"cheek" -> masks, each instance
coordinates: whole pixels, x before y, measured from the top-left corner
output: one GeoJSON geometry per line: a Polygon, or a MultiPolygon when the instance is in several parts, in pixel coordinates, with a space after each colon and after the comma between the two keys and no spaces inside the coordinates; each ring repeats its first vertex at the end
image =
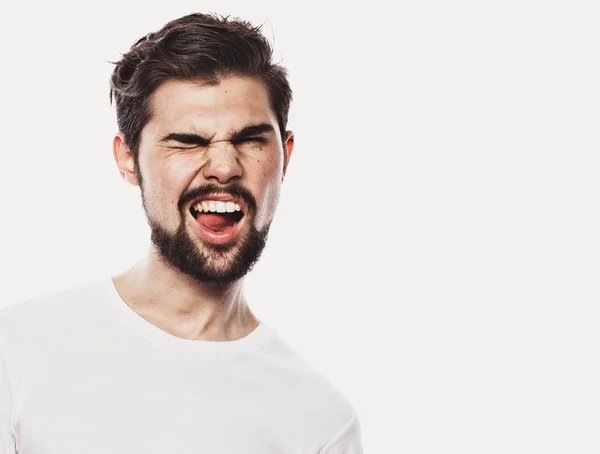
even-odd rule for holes
{"type": "Polygon", "coordinates": [[[183,193],[189,184],[193,177],[193,172],[189,171],[192,167],[181,160],[166,160],[162,162],[156,162],[150,167],[151,171],[146,173],[147,175],[145,182],[147,187],[147,197],[149,197],[163,208],[167,206],[177,209],[177,205],[183,193]]]}
{"type": "Polygon", "coordinates": [[[261,188],[257,192],[257,201],[259,205],[259,212],[257,216],[257,227],[260,228],[270,222],[273,217],[279,198],[281,187],[281,182],[283,173],[282,168],[283,163],[282,159],[275,157],[270,159],[266,158],[257,160],[258,168],[257,176],[259,180],[256,187],[261,188]]]}

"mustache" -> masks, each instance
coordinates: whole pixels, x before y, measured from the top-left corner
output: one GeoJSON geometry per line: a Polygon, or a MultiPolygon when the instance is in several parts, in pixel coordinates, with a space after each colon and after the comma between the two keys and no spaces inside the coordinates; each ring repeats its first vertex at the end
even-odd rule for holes
{"type": "Polygon", "coordinates": [[[245,203],[250,214],[255,214],[257,210],[257,205],[256,200],[249,190],[238,183],[232,183],[225,186],[208,183],[185,193],[181,198],[178,204],[179,211],[183,211],[184,206],[196,199],[217,193],[222,194],[228,194],[234,197],[241,198],[245,203]]]}

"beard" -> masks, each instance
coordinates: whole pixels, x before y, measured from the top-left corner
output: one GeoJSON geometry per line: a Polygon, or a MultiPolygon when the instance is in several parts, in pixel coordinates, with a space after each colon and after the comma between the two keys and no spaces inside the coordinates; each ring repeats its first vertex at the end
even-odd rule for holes
{"type": "Polygon", "coordinates": [[[238,185],[229,186],[225,189],[211,184],[203,186],[183,196],[178,205],[182,214],[181,221],[175,233],[170,232],[157,222],[149,215],[142,187],[142,203],[151,232],[151,240],[158,250],[162,258],[168,264],[201,283],[224,286],[237,281],[250,272],[259,259],[266,244],[270,223],[261,229],[257,230],[253,223],[256,212],[256,203],[254,197],[244,188],[238,185]],[[244,214],[246,223],[250,226],[247,234],[243,237],[238,237],[237,241],[231,245],[210,244],[204,241],[199,246],[189,234],[186,229],[184,208],[186,203],[208,194],[216,192],[225,192],[235,196],[243,197],[248,207],[248,212],[244,214]]]}

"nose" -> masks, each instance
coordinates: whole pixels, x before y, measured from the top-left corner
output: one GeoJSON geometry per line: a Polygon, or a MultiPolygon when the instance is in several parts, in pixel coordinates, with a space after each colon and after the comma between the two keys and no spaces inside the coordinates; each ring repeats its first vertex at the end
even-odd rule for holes
{"type": "Polygon", "coordinates": [[[239,160],[239,154],[236,148],[229,142],[212,142],[207,151],[207,160],[203,168],[203,173],[205,178],[210,181],[217,182],[221,184],[226,184],[232,180],[241,178],[242,174],[242,167],[239,160]]]}

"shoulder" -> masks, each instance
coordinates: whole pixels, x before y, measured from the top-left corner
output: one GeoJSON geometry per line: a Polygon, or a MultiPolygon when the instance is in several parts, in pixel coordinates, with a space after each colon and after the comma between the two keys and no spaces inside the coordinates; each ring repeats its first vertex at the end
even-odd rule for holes
{"type": "Polygon", "coordinates": [[[43,342],[49,337],[55,337],[70,327],[74,327],[84,319],[89,317],[95,306],[99,295],[103,288],[104,280],[96,280],[87,283],[35,297],[15,302],[0,309],[0,332],[5,341],[17,345],[32,339],[37,339],[43,342]]]}
{"type": "Polygon", "coordinates": [[[355,424],[357,416],[355,408],[347,398],[332,382],[296,351],[287,340],[274,331],[265,347],[268,357],[277,371],[275,375],[290,391],[287,395],[290,400],[289,404],[304,411],[304,424],[311,425],[315,431],[320,433],[321,439],[330,439],[334,437],[350,424],[355,424]]]}

